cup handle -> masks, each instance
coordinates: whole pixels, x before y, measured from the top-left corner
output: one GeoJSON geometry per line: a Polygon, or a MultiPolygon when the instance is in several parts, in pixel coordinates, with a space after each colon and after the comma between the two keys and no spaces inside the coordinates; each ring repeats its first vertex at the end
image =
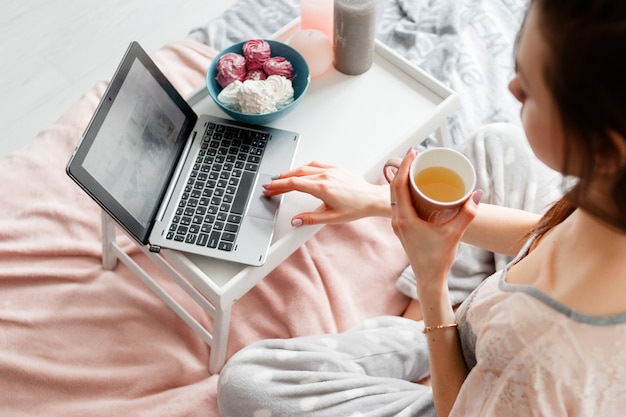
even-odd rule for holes
{"type": "Polygon", "coordinates": [[[389,159],[384,165],[383,170],[384,176],[388,183],[390,183],[393,181],[403,159],[397,157],[389,159]]]}

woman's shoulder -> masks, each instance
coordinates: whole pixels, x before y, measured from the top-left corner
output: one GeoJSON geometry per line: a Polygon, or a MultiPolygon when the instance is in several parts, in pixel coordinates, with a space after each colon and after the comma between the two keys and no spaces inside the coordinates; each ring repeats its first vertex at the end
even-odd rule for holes
{"type": "Polygon", "coordinates": [[[530,250],[508,267],[506,278],[501,286],[505,290],[511,292],[524,292],[535,297],[558,311],[570,315],[575,319],[602,323],[607,316],[616,317],[626,314],[626,235],[617,232],[597,220],[587,213],[577,210],[565,221],[533,244],[530,250]]]}

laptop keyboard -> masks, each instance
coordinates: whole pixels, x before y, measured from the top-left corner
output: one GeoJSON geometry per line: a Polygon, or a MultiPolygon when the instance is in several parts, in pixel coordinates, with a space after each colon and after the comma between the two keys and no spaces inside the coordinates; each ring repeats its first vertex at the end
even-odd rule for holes
{"type": "Polygon", "coordinates": [[[245,209],[268,138],[268,133],[227,125],[210,123],[202,140],[201,149],[189,178],[183,195],[166,237],[171,240],[228,251],[233,249],[245,209]]]}

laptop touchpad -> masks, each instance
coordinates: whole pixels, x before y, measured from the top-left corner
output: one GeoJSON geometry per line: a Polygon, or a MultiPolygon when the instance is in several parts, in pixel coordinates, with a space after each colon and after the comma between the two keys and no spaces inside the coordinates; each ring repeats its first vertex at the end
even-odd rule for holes
{"type": "Polygon", "coordinates": [[[259,174],[257,182],[252,192],[250,204],[247,214],[249,216],[273,221],[279,205],[280,197],[267,198],[263,193],[263,184],[268,184],[271,180],[271,175],[259,174]]]}

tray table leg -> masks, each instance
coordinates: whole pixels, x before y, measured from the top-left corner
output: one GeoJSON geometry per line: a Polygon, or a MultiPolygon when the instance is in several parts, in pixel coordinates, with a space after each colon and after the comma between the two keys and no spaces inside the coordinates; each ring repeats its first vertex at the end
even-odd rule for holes
{"type": "Polygon", "coordinates": [[[117,258],[113,246],[116,240],[115,229],[115,223],[111,217],[104,211],[102,211],[102,262],[104,270],[113,270],[117,264],[117,258]]]}
{"type": "Polygon", "coordinates": [[[443,147],[451,147],[452,145],[450,136],[447,122],[444,122],[437,128],[434,134],[439,145],[443,147]]]}
{"type": "MultiPolygon", "coordinates": [[[[199,304],[213,319],[214,323],[212,335],[205,329],[155,281],[129,257],[125,257],[123,253],[118,256],[116,249],[116,223],[106,212],[102,211],[102,265],[105,270],[113,270],[116,266],[119,259],[158,296],[196,332],[211,348],[211,353],[209,363],[209,371],[213,374],[219,373],[225,362],[232,310],[233,300],[227,297],[220,300],[217,306],[213,312],[205,306],[199,304]]],[[[177,272],[163,261],[159,262],[158,255],[146,253],[148,257],[165,272],[175,279],[177,272]]],[[[193,297],[188,288],[182,287],[186,291],[193,297]]]]}
{"type": "Polygon", "coordinates": [[[213,330],[213,343],[211,347],[211,352],[209,364],[209,371],[213,374],[219,373],[225,362],[229,332],[232,309],[232,302],[227,301],[220,303],[215,312],[213,330]]]}

